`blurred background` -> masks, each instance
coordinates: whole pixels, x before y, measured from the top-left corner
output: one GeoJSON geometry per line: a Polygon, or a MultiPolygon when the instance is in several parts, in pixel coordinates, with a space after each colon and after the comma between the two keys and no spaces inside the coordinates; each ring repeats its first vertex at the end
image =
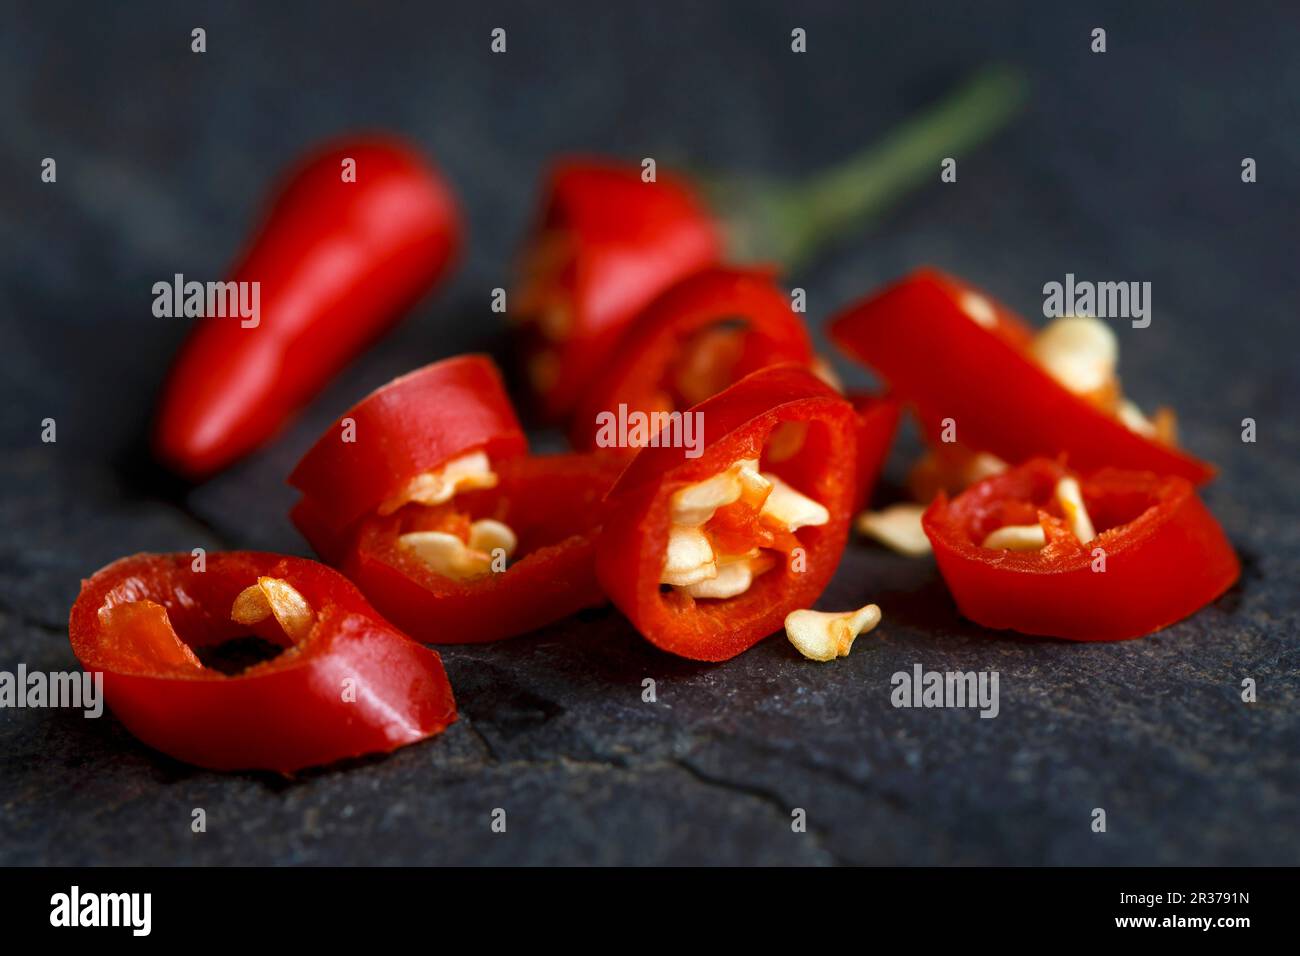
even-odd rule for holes
{"type": "MultiPolygon", "coordinates": [[[[1014,64],[1029,78],[1030,100],[1019,120],[981,149],[960,157],[958,182],[921,188],[880,220],[835,244],[787,282],[807,288],[810,323],[921,263],[952,270],[1037,321],[1044,283],[1065,278],[1151,281],[1153,325],[1139,332],[1118,323],[1125,388],[1143,407],[1176,406],[1186,445],[1224,471],[1206,496],[1244,555],[1244,583],[1213,609],[1148,641],[1086,648],[993,635],[958,619],[930,566],[853,544],[825,606],[880,602],[886,624],[835,666],[809,667],[777,639],[719,668],[691,665],[652,651],[613,612],[596,612],[497,647],[447,649],[446,660],[465,718],[444,737],[380,760],[285,781],[197,772],[146,751],[113,722],[50,711],[0,712],[0,860],[10,862],[835,863],[1286,863],[1297,859],[1296,687],[1297,430],[1300,168],[1300,16],[1294,4],[768,3],[214,4],[9,2],[0,13],[0,443],[0,668],[73,668],[65,621],[80,578],[125,552],[235,546],[308,553],[284,515],[294,499],[283,478],[320,430],[355,399],[403,371],[464,350],[504,351],[504,334],[488,296],[510,280],[551,157],[585,151],[696,169],[800,178],[872,142],[990,62],[1014,64]],[[396,130],[427,150],[457,190],[467,219],[468,249],[451,280],[319,398],[277,444],[196,489],[159,474],[140,445],[155,393],[189,320],[153,318],[151,284],[174,274],[218,279],[245,241],[277,176],[314,143],[353,129],[396,130]],[[1003,716],[891,710],[888,675],[920,661],[929,669],[1000,669],[1003,716]],[[507,838],[489,834],[486,815],[497,805],[518,809],[507,838]],[[643,676],[660,680],[660,707],[639,702],[643,676]],[[790,834],[789,807],[809,809],[809,834],[790,834]],[[1111,833],[1091,834],[1089,812],[1110,807],[1111,833]],[[191,807],[208,807],[209,833],[189,833],[191,807]],[[1260,681],[1260,703],[1239,702],[1243,676],[1260,681]],[[1240,443],[1242,417],[1259,420],[1259,443],[1240,443]],[[57,420],[58,444],[40,444],[40,421],[57,420]],[[489,52],[492,28],[507,29],[508,53],[489,52]],[[58,183],[40,182],[42,158],[58,160],[58,183]],[[190,29],[207,30],[207,53],[190,53],[190,29]],[[807,54],[790,52],[792,28],[807,30],[807,54]],[[1092,28],[1107,29],[1107,53],[1090,52],[1092,28]],[[1242,158],[1258,161],[1258,183],[1242,184],[1242,158]]],[[[888,469],[895,485],[907,469],[906,443],[888,469]]]]}

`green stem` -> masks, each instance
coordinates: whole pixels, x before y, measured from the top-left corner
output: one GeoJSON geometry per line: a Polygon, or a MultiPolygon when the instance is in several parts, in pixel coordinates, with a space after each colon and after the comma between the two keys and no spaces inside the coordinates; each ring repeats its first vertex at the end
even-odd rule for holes
{"type": "Polygon", "coordinates": [[[852,227],[877,217],[919,184],[939,179],[941,159],[959,156],[992,135],[1017,113],[1025,100],[1026,84],[1020,73],[1002,65],[982,69],[956,91],[889,133],[884,140],[804,181],[792,184],[767,181],[723,182],[706,191],[726,223],[730,250],[741,260],[775,262],[792,269],[806,261],[821,245],[852,227]]]}

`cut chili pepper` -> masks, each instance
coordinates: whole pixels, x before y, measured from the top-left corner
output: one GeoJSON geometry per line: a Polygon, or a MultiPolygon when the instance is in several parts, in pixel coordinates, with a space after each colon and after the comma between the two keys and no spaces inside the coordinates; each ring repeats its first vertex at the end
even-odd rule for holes
{"type": "Polygon", "coordinates": [[[668,288],[632,321],[579,403],[570,432],[576,447],[596,448],[599,414],[625,407],[630,414],[680,411],[695,405],[753,371],[769,365],[790,362],[808,365],[813,361],[812,346],[805,327],[774,280],[771,270],[712,267],[691,275],[668,288]]]}
{"type": "Polygon", "coordinates": [[[408,146],[392,140],[358,139],[339,143],[312,157],[290,177],[273,202],[264,223],[229,279],[234,283],[260,283],[260,312],[255,326],[245,327],[241,318],[204,314],[178,354],[161,398],[154,436],[157,453],[166,464],[189,477],[201,478],[228,465],[266,442],[351,359],[384,332],[441,277],[461,243],[459,218],[450,189],[439,174],[408,146]],[[355,181],[346,181],[343,174],[354,167],[355,181]]]}
{"type": "Polygon", "coordinates": [[[561,161],[551,173],[538,232],[527,254],[526,270],[513,313],[524,321],[523,349],[531,382],[539,396],[545,417],[556,422],[570,414],[584,389],[608,357],[625,327],[650,301],[676,281],[718,261],[722,253],[720,231],[710,215],[683,182],[660,173],[655,182],[643,182],[639,165],[580,159],[561,161]]]}
{"type": "Polygon", "coordinates": [[[1184,618],[1223,594],[1239,577],[1239,563],[1219,524],[1198,498],[1190,483],[1180,477],[1102,469],[1079,483],[1092,537],[1084,542],[1070,530],[1070,514],[1055,500],[1060,482],[1071,474],[1060,462],[1036,459],[977,483],[951,501],[941,493],[923,516],[923,527],[932,544],[940,571],[964,616],[984,626],[1081,641],[1119,640],[1142,636],[1184,618]],[[1025,552],[983,546],[993,533],[1008,526],[1041,527],[1040,547],[1025,552]]]}
{"type": "Polygon", "coordinates": [[[213,769],[264,769],[286,773],[359,755],[385,752],[440,733],[457,718],[452,693],[438,655],[406,637],[380,617],[350,582],[332,569],[305,559],[254,552],[208,553],[204,570],[195,570],[191,554],[140,554],[117,561],[85,581],[70,614],[69,631],[74,652],[87,672],[103,672],[105,701],[130,732],[146,744],[181,761],[213,769]],[[203,665],[195,653],[251,633],[286,647],[279,655],[231,677],[203,665]],[[278,617],[298,615],[294,636],[278,617]],[[266,603],[258,585],[279,603],[266,603]]]}
{"type": "Polygon", "coordinates": [[[495,366],[486,356],[468,355],[442,360],[401,377],[380,388],[343,414],[303,457],[288,479],[303,494],[291,515],[296,525],[320,555],[335,564],[341,559],[348,533],[358,521],[400,495],[410,480],[471,452],[483,451],[492,464],[526,453],[527,444],[495,366]]]}
{"type": "Polygon", "coordinates": [[[464,492],[442,510],[411,504],[392,514],[364,519],[344,559],[343,570],[385,615],[417,639],[432,643],[477,643],[497,640],[535,629],[582,609],[607,602],[594,574],[595,539],[603,512],[602,499],[622,470],[623,462],[602,455],[560,455],[509,459],[500,464],[496,488],[464,492]],[[469,544],[474,524],[486,520],[501,522],[516,534],[518,559],[505,566],[503,554],[499,566],[461,580],[437,571],[403,544],[403,536],[424,531],[441,531],[469,544]]]}
{"type": "Polygon", "coordinates": [[[602,498],[622,469],[622,462],[605,455],[530,457],[496,367],[483,356],[463,356],[436,363],[385,386],[348,411],[309,451],[289,479],[304,494],[291,516],[316,550],[348,574],[379,609],[418,639],[433,643],[468,643],[494,640],[530,631],[582,608],[605,603],[594,574],[594,538],[602,517],[602,498]],[[355,441],[342,439],[347,422],[353,423],[355,441]]]}
{"type": "Polygon", "coordinates": [[[804,367],[784,364],[757,371],[690,410],[702,414],[706,438],[700,458],[687,458],[679,447],[646,447],[633,459],[610,494],[605,522],[597,547],[597,574],[608,595],[643,636],[661,648],[687,658],[716,662],[732,658],[780,628],[787,612],[812,604],[830,579],[844,547],[857,488],[859,419],[850,404],[804,367]],[[695,597],[721,581],[729,552],[746,561],[753,582],[732,597],[695,597]],[[776,463],[764,451],[774,431],[783,424],[809,425],[796,453],[776,463]],[[703,547],[700,576],[684,576],[691,570],[669,553],[670,543],[703,547]],[[675,581],[696,583],[664,587],[664,577],[684,571],[675,581]],[[754,558],[739,552],[748,543],[760,550],[754,558]],[[808,517],[791,518],[790,507],[803,509],[808,517]],[[709,578],[708,561],[717,563],[718,573],[709,578]],[[684,507],[697,510],[690,520],[682,517],[684,507]],[[782,516],[776,521],[763,521],[764,512],[782,516]],[[776,509],[770,504],[778,493],[784,497],[776,509]]]}
{"type": "Polygon", "coordinates": [[[869,365],[887,380],[894,392],[914,408],[929,434],[939,436],[945,418],[956,423],[956,440],[974,451],[986,451],[1015,464],[1037,455],[1067,454],[1071,465],[1087,470],[1110,466],[1180,476],[1199,484],[1214,476],[1213,466],[1126,427],[1118,418],[1061,385],[1028,355],[1032,334],[1020,319],[985,295],[944,274],[926,268],[851,308],[831,323],[830,335],[845,352],[869,365]]]}

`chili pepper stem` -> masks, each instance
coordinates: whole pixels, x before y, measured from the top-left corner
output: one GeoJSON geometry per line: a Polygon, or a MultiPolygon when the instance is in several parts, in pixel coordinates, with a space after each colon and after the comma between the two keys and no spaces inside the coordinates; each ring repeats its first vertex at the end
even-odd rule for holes
{"type": "Polygon", "coordinates": [[[942,158],[955,157],[990,137],[1021,110],[1028,90],[1023,74],[1001,65],[982,69],[951,94],[890,132],[883,140],[799,183],[758,180],[704,183],[705,190],[724,222],[729,250],[743,261],[773,261],[789,269],[804,263],[821,245],[855,225],[876,218],[913,188],[939,175],[942,158]]]}

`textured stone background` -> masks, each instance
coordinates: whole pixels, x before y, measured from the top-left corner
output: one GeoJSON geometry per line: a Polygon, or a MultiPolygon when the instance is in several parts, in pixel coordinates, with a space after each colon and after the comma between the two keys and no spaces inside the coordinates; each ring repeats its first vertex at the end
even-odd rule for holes
{"type": "MultiPolygon", "coordinates": [[[[1300,247],[1300,26],[1294,5],[1090,5],[854,5],[844,12],[750,4],[539,4],[437,12],[415,4],[108,5],[6,4],[0,29],[0,298],[0,490],[0,668],[74,668],[64,622],[81,578],[119,555],[141,550],[254,547],[306,553],[284,516],[292,497],[282,478],[316,433],[352,400],[407,368],[470,348],[501,349],[501,333],[486,306],[531,218],[538,175],[552,153],[580,149],[787,175],[806,173],[880,134],[982,62],[1003,58],[1031,74],[1035,98],[1024,120],[987,150],[961,159],[959,184],[925,189],[873,230],[838,245],[802,275],[814,319],[922,261],[954,269],[1032,316],[1045,281],[1064,277],[1151,280],[1155,313],[1149,330],[1120,329],[1126,385],[1141,403],[1177,406],[1188,445],[1224,470],[1206,495],[1246,560],[1242,585],[1193,619],[1143,641],[1090,647],[992,634],[959,620],[931,565],[852,544],[824,605],[882,604],[886,622],[836,665],[807,664],[779,637],[722,666],[699,666],[661,655],[603,610],[500,645],[443,651],[464,717],[445,736],[388,757],[285,779],[194,771],[143,749],[114,721],[52,711],[0,711],[0,861],[7,863],[1297,863],[1297,567],[1297,251],[1300,247]],[[152,471],[138,444],[154,391],[184,324],[152,318],[150,284],[175,272],[215,278],[235,253],[270,177],[312,141],[355,126],[401,130],[435,153],[465,199],[473,239],[454,282],[333,386],[277,445],[201,488],[184,490],[152,471]],[[1002,716],[890,708],[889,676],[918,662],[930,669],[998,669],[1002,716]],[[510,53],[488,55],[488,30],[507,26],[510,53]],[[1089,29],[1108,27],[1110,53],[1088,53],[1089,29]],[[209,53],[187,52],[193,25],[208,28],[209,53]],[[789,53],[793,25],[809,30],[809,54],[789,53]],[[38,182],[42,157],[58,158],[58,184],[38,182]],[[1240,419],[1258,418],[1259,443],[1239,442],[1240,419]],[[491,808],[508,809],[508,834],[489,833],[491,808]],[[1240,183],[1241,157],[1258,159],[1259,183],[1240,183]],[[58,444],[39,443],[40,419],[57,418],[58,444]],[[790,832],[790,808],[808,809],[809,833],[790,832]],[[645,676],[659,681],[658,705],[639,701],[645,676]],[[1109,833],[1092,835],[1089,812],[1108,810],[1109,833]],[[207,809],[208,833],[190,833],[191,808],[207,809]],[[1240,702],[1239,682],[1257,680],[1259,703],[1240,702]]],[[[906,465],[902,447],[889,468],[895,483],[906,465]]]]}

